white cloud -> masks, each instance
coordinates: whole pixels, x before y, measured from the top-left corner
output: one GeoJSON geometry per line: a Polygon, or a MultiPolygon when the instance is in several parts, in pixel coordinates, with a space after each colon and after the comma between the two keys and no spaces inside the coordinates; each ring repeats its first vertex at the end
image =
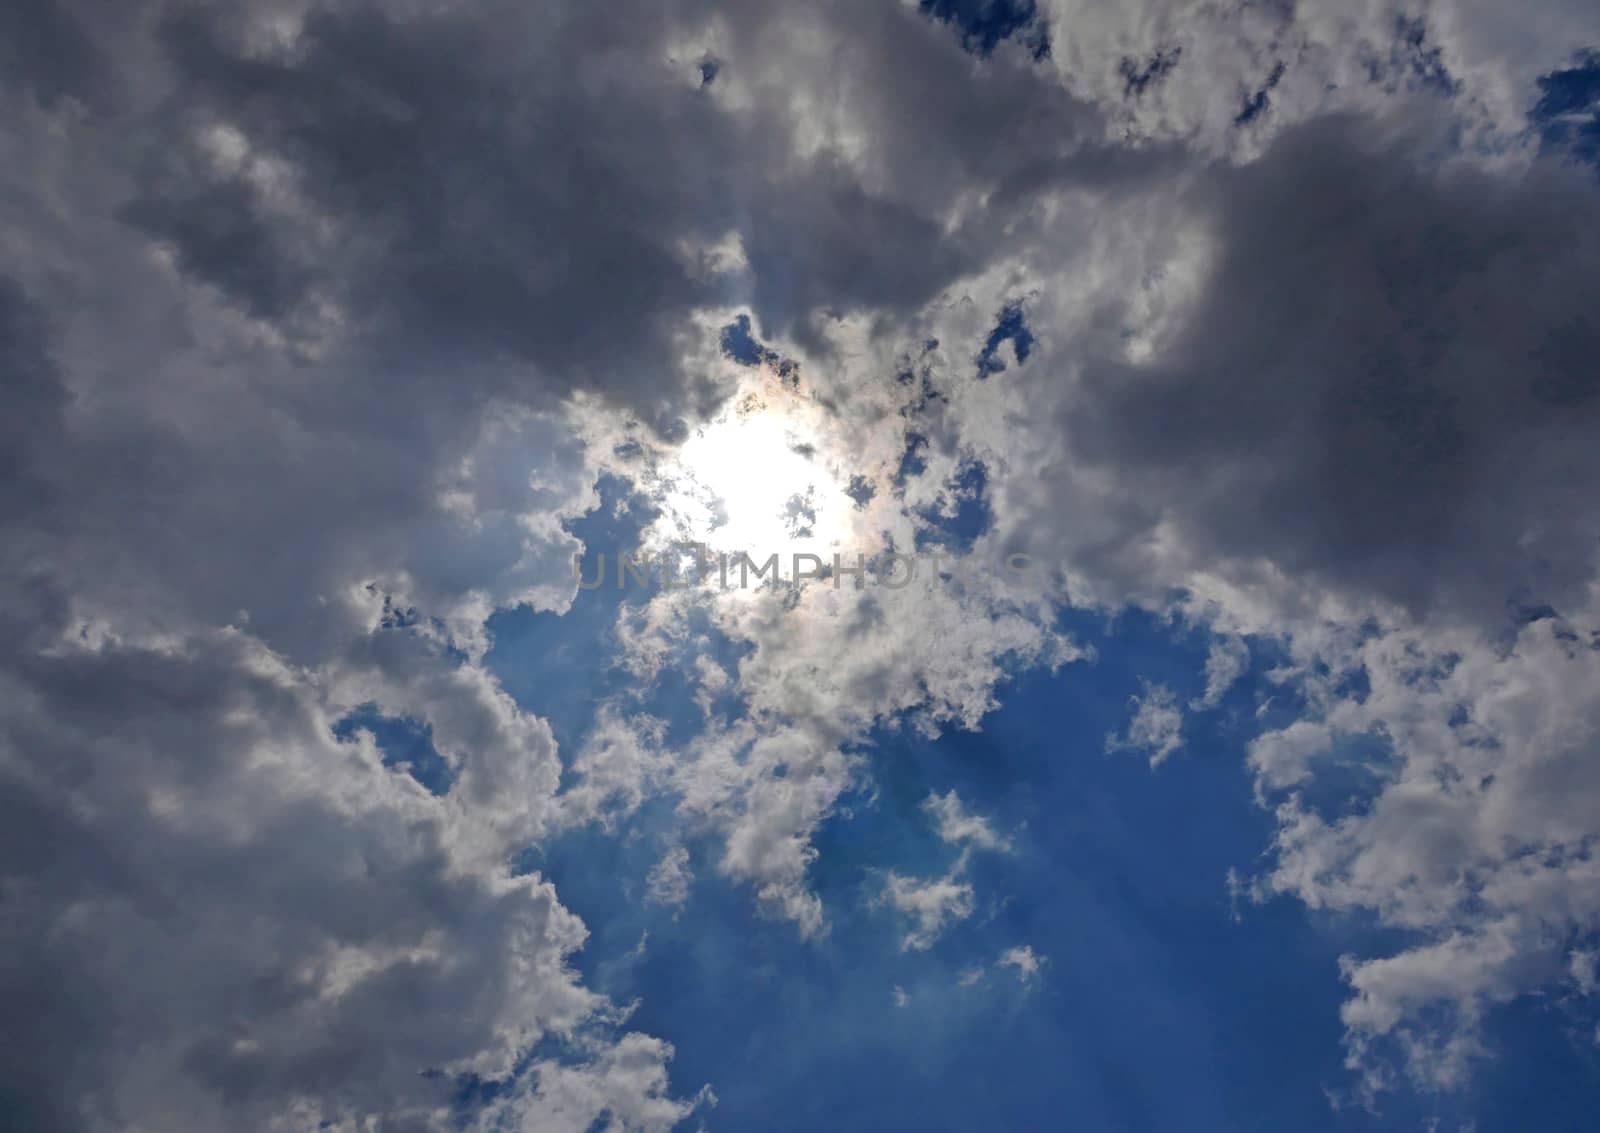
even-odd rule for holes
{"type": "Polygon", "coordinates": [[[715,1095],[708,1089],[686,1102],[672,1098],[668,1092],[666,1065],[673,1055],[672,1045],[639,1033],[629,1033],[613,1043],[596,1044],[591,1057],[572,1065],[547,1059],[535,1062],[515,1093],[507,1099],[491,1103],[471,1127],[481,1133],[511,1129],[527,1133],[585,1133],[598,1127],[633,1133],[668,1133],[702,1105],[715,1106],[715,1095]]]}
{"type": "Polygon", "coordinates": [[[1031,986],[1041,975],[1043,968],[1048,962],[1048,957],[1035,952],[1031,945],[1025,944],[1007,949],[1000,955],[998,965],[1015,969],[1017,978],[1024,986],[1031,986]]]}
{"type": "Polygon", "coordinates": [[[690,860],[687,848],[680,845],[670,848],[652,869],[647,879],[647,899],[654,903],[675,907],[683,904],[687,899],[694,876],[689,864],[690,860]]]}
{"type": "Polygon", "coordinates": [[[1249,649],[1242,639],[1229,635],[1213,637],[1209,646],[1205,667],[1206,687],[1202,696],[1191,701],[1190,708],[1197,710],[1213,709],[1246,671],[1249,664],[1249,649]]]}
{"type": "Polygon", "coordinates": [[[912,920],[914,926],[902,937],[902,950],[923,951],[930,949],[949,924],[968,918],[974,910],[974,892],[970,883],[962,879],[966,863],[964,856],[953,870],[943,878],[921,881],[889,871],[877,900],[912,920]]]}
{"type": "Polygon", "coordinates": [[[915,923],[902,940],[903,950],[922,951],[929,949],[950,924],[970,917],[975,909],[975,889],[966,878],[972,850],[1010,851],[1011,842],[995,832],[986,818],[968,813],[954,789],[942,796],[932,792],[921,807],[935,822],[941,840],[961,847],[961,853],[943,878],[924,881],[888,871],[875,903],[886,904],[915,923]]]}
{"type": "MultiPolygon", "coordinates": [[[[1314,703],[1343,732],[1382,739],[1391,752],[1366,797],[1337,818],[1320,812],[1292,788],[1316,778],[1316,765],[1263,752],[1315,751],[1322,745],[1268,733],[1253,749],[1260,791],[1275,807],[1279,828],[1273,863],[1257,883],[1257,895],[1291,894],[1314,908],[1371,911],[1410,940],[1391,955],[1346,958],[1342,969],[1353,993],[1343,1012],[1354,1060],[1373,1087],[1385,1084],[1385,1051],[1397,1051],[1418,1080],[1458,1086],[1484,1053],[1481,1026],[1489,1009],[1566,977],[1583,988],[1583,953],[1566,954],[1562,941],[1600,929],[1600,872],[1587,850],[1600,797],[1593,756],[1600,738],[1600,655],[1562,622],[1548,618],[1526,624],[1509,644],[1486,641],[1474,633],[1430,634],[1399,628],[1373,635],[1336,654],[1307,654],[1305,684],[1314,703]],[[1370,687],[1362,696],[1340,683],[1359,671],[1370,687]]],[[[1283,731],[1322,737],[1317,724],[1301,722],[1283,731]]]]}
{"type": "Polygon", "coordinates": [[[952,790],[941,796],[934,792],[923,802],[923,809],[936,820],[939,835],[942,840],[953,845],[968,845],[977,849],[1003,851],[1011,849],[1010,840],[996,833],[987,819],[967,812],[956,792],[952,790]]]}
{"type": "Polygon", "coordinates": [[[627,712],[615,702],[600,705],[595,721],[570,767],[576,782],[560,797],[563,820],[572,824],[598,820],[608,829],[635,812],[645,799],[656,793],[671,773],[670,761],[663,744],[664,722],[639,712],[627,712]]]}
{"type": "Polygon", "coordinates": [[[1329,752],[1334,741],[1334,732],[1325,722],[1303,718],[1283,728],[1262,733],[1250,742],[1248,750],[1248,763],[1262,786],[1277,789],[1288,788],[1305,781],[1313,774],[1315,760],[1329,752]]]}
{"type": "Polygon", "coordinates": [[[1151,767],[1157,767],[1182,746],[1183,713],[1174,691],[1163,685],[1147,685],[1142,693],[1130,698],[1134,711],[1124,734],[1107,736],[1107,751],[1134,751],[1147,756],[1151,767]]]}

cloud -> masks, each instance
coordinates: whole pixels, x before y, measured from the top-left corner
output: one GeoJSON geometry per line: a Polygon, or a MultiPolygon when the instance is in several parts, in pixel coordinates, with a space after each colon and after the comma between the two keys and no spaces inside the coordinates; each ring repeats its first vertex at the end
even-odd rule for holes
{"type": "Polygon", "coordinates": [[[1017,978],[1024,986],[1031,986],[1041,975],[1043,968],[1048,962],[1048,957],[1036,953],[1030,944],[1022,944],[1006,950],[999,956],[998,965],[1015,969],[1017,978]]]}
{"type": "MultiPolygon", "coordinates": [[[[329,324],[391,362],[418,356],[506,396],[600,390],[661,424],[707,406],[700,377],[674,365],[680,325],[701,308],[744,298],[768,329],[803,333],[815,312],[910,310],[980,261],[993,224],[980,214],[951,229],[949,207],[978,182],[1004,187],[1094,141],[1098,116],[1025,59],[997,58],[977,74],[954,38],[899,4],[779,10],[743,2],[671,13],[650,4],[562,5],[560,19],[535,18],[517,4],[487,0],[469,7],[345,5],[192,11],[152,3],[139,31],[75,23],[66,4],[37,5],[57,41],[105,42],[123,98],[97,100],[81,133],[118,128],[134,184],[114,215],[162,246],[180,272],[297,340],[316,339],[329,324]],[[712,51],[720,62],[714,83],[704,84],[695,61],[712,51]],[[784,82],[763,82],[763,65],[781,59],[784,82]],[[858,93],[844,108],[829,93],[843,82],[858,93]],[[727,246],[732,228],[740,257],[693,253],[727,246]],[[483,373],[487,357],[511,362],[499,375],[483,373]]],[[[69,83],[67,51],[56,54],[63,73],[37,81],[69,83]]]]}
{"type": "MultiPolygon", "coordinates": [[[[601,1007],[564,967],[583,930],[538,878],[506,876],[504,857],[545,830],[586,816],[626,814],[652,785],[638,744],[596,739],[578,756],[579,790],[555,802],[559,768],[547,727],[517,711],[479,668],[489,614],[517,602],[560,611],[573,594],[563,522],[590,507],[595,473],[558,400],[579,391],[632,407],[654,423],[700,396],[675,362],[681,324],[744,287],[766,322],[801,326],[816,306],[912,303],[963,265],[975,241],[931,241],[954,183],[867,187],[847,160],[790,176],[807,82],[765,90],[738,45],[785,33],[753,21],[673,27],[644,7],[603,17],[575,5],[559,36],[505,6],[481,9],[144,10],[80,23],[74,5],[30,5],[17,18],[63,49],[39,58],[15,98],[48,97],[55,110],[22,113],[8,141],[18,214],[30,218],[0,299],[8,400],[4,477],[6,627],[22,658],[4,748],[10,792],[7,885],[21,887],[13,1001],[79,1002],[148,948],[172,963],[102,992],[103,1009],[52,1013],[36,1044],[7,1046],[7,1081],[36,1081],[37,1125],[259,1125],[280,1112],[299,1122],[436,1122],[457,1069],[505,1075],[520,1052],[546,1033],[570,1034],[601,1007]],[[458,779],[437,801],[382,767],[369,740],[337,744],[332,724],[360,703],[423,721],[458,779]],[[673,39],[726,33],[730,63],[713,92],[676,84],[673,39]],[[719,247],[744,215],[740,257],[685,257],[683,248],[719,247]],[[209,975],[154,1011],[185,969],[209,975]],[[424,1004],[411,1019],[384,1023],[397,999],[424,1004]],[[900,254],[863,260],[856,249],[887,239],[900,254]],[[790,290],[774,264],[802,259],[790,290]]],[[[658,1079],[668,1048],[628,1035],[568,1066],[541,1062],[497,1109],[587,1128],[603,1112],[635,1128],[667,1127],[684,1113],[658,1079]]],[[[924,140],[940,140],[955,113],[979,133],[1042,90],[1070,126],[1076,105],[1016,70],[977,114],[955,97],[924,140]]],[[[729,860],[774,887],[802,842],[735,837],[729,860]]],[[[954,76],[965,57],[930,30],[900,47],[954,76]]],[[[874,26],[880,38],[923,25],[889,11],[874,26]]],[[[833,38],[860,27],[816,25],[833,38]]]]}
{"type": "Polygon", "coordinates": [[[1573,949],[1568,956],[1570,977],[1576,990],[1582,995],[1591,995],[1600,989],[1600,955],[1591,950],[1573,949]]]}
{"type": "MultiPolygon", "coordinates": [[[[757,882],[762,896],[813,933],[822,931],[826,919],[805,881],[812,858],[811,835],[831,814],[843,793],[862,778],[862,760],[848,747],[861,742],[875,723],[905,714],[931,733],[945,726],[976,727],[1010,665],[1061,663],[1079,655],[1069,642],[1035,620],[1038,612],[1014,607],[997,595],[941,593],[937,587],[897,594],[807,586],[790,602],[777,595],[735,593],[711,600],[718,630],[730,641],[754,646],[739,666],[738,686],[748,716],[713,724],[687,744],[672,785],[686,819],[720,831],[726,844],[720,867],[730,876],[757,882]]],[[[1000,840],[982,819],[933,808],[939,822],[956,821],[952,836],[998,848],[1000,840]]],[[[698,603],[673,604],[657,597],[656,604],[671,609],[659,631],[671,633],[698,603]]]]}
{"type": "Polygon", "coordinates": [[[587,932],[538,875],[511,876],[501,864],[554,792],[554,750],[542,723],[521,717],[477,674],[442,675],[466,695],[447,695],[425,674],[408,703],[431,723],[436,744],[464,761],[450,794],[434,798],[402,771],[385,768],[369,737],[343,744],[333,737],[351,683],[393,687],[394,673],[302,670],[236,629],[147,642],[63,633],[51,647],[6,662],[7,706],[0,720],[0,776],[5,780],[3,882],[7,894],[5,1002],[36,1021],[28,1036],[0,1045],[0,1068],[20,1112],[39,1130],[146,1126],[185,1131],[241,1123],[260,1129],[382,1120],[431,1128],[460,1073],[509,1080],[521,1052],[538,1040],[595,1031],[599,1066],[618,1056],[604,1036],[606,1001],[581,987],[567,962],[587,932]]]}
{"type": "Polygon", "coordinates": [[[967,846],[978,849],[1004,851],[1010,849],[1010,841],[994,831],[988,820],[968,812],[955,791],[951,790],[942,796],[932,792],[923,804],[923,810],[935,820],[940,838],[949,844],[967,846]]]}
{"type": "MultiPolygon", "coordinates": [[[[665,435],[724,396],[729,383],[698,365],[717,332],[707,313],[745,304],[762,334],[790,334],[825,358],[833,343],[815,326],[851,312],[910,312],[985,256],[997,220],[980,211],[952,228],[950,211],[979,184],[1006,193],[1044,174],[1098,180],[1098,116],[1025,58],[998,57],[980,72],[946,30],[897,5],[665,14],[647,4],[600,13],[579,4],[554,22],[493,2],[473,7],[143,8],[114,23],[81,22],[119,97],[81,99],[81,113],[29,118],[12,145],[31,178],[18,189],[30,216],[75,216],[73,229],[40,223],[17,261],[22,295],[50,315],[68,376],[43,378],[35,426],[74,425],[73,447],[26,447],[27,475],[72,502],[70,531],[39,505],[30,517],[72,603],[85,617],[189,633],[235,622],[300,664],[340,656],[374,617],[416,624],[472,659],[485,654],[489,615],[517,602],[559,611],[572,599],[564,521],[593,505],[594,455],[566,431],[617,406],[665,435]],[[716,82],[689,82],[680,62],[715,50],[716,82]],[[820,114],[840,81],[860,88],[844,114],[820,114]],[[785,82],[765,83],[760,59],[783,59],[785,82]],[[367,587],[385,602],[381,613],[347,595],[367,587]],[[131,391],[103,377],[129,368],[141,376],[131,391]]],[[[914,660],[885,632],[859,676],[898,685],[891,703],[851,707],[845,731],[802,719],[791,738],[729,732],[727,746],[756,749],[750,784],[725,795],[714,820],[729,830],[723,866],[818,931],[821,911],[803,887],[811,832],[849,782],[853,761],[838,745],[904,708],[972,723],[994,704],[995,658],[1041,648],[1023,618],[982,626],[947,604],[941,620],[957,650],[914,660]],[[937,668],[930,697],[907,670],[937,668]]],[[[562,814],[623,817],[660,783],[623,755],[643,747],[594,742],[562,814]]],[[[715,788],[687,786],[690,811],[715,788]]],[[[66,4],[54,26],[79,26],[66,4]]]]}
{"type": "Polygon", "coordinates": [[[1585,969],[1566,942],[1585,939],[1600,926],[1600,877],[1589,849],[1600,786],[1592,760],[1600,730],[1600,653],[1561,619],[1530,621],[1509,642],[1491,645],[1465,632],[1442,635],[1399,629],[1307,653],[1305,684],[1326,723],[1299,722],[1261,737],[1252,753],[1260,793],[1273,805],[1279,830],[1271,864],[1254,885],[1257,897],[1290,894],[1316,909],[1369,912],[1399,933],[1400,946],[1387,955],[1346,957],[1341,968],[1352,994],[1343,1011],[1353,1058],[1370,1088],[1385,1085],[1387,1056],[1395,1053],[1421,1082],[1458,1087],[1488,1048],[1481,1030],[1491,1008],[1566,978],[1582,989],[1585,969]],[[1335,735],[1365,736],[1387,749],[1369,791],[1345,803],[1345,813],[1327,813],[1300,786],[1314,784],[1321,768],[1305,754],[1328,760],[1335,735]],[[1368,686],[1358,693],[1352,674],[1359,672],[1368,686]]]}
{"type": "Polygon", "coordinates": [[[961,846],[961,853],[943,878],[923,881],[889,870],[874,903],[885,904],[915,923],[902,940],[902,950],[923,951],[930,949],[949,924],[969,918],[975,909],[975,888],[966,878],[972,850],[1010,852],[1011,842],[996,833],[985,818],[967,813],[954,789],[944,795],[930,794],[921,808],[935,821],[939,837],[948,844],[961,846]]]}
{"type": "Polygon", "coordinates": [[[1108,751],[1133,751],[1146,755],[1152,767],[1157,767],[1183,745],[1182,731],[1183,715],[1175,693],[1165,685],[1147,685],[1142,693],[1130,698],[1134,711],[1123,736],[1108,735],[1106,746],[1108,751]]]}
{"type": "Polygon", "coordinates": [[[535,1062],[520,1088],[509,1098],[492,1102],[470,1127],[483,1133],[510,1128],[535,1133],[586,1133],[603,1121],[604,1127],[647,1133],[669,1133],[702,1105],[715,1106],[715,1094],[708,1089],[688,1101],[675,1100],[667,1093],[666,1063],[673,1057],[673,1048],[660,1040],[633,1031],[612,1044],[597,1046],[594,1057],[575,1066],[547,1059],[535,1062]]]}
{"type": "Polygon", "coordinates": [[[690,886],[694,879],[689,863],[689,853],[684,846],[674,846],[669,849],[652,869],[647,879],[647,899],[655,903],[670,906],[681,906],[687,899],[690,886]]]}
{"type": "Polygon", "coordinates": [[[941,879],[921,881],[889,871],[878,900],[911,919],[915,924],[902,940],[902,950],[927,951],[950,923],[966,919],[974,911],[974,892],[971,884],[961,879],[966,862],[964,857],[951,872],[941,879]]]}
{"type": "Polygon", "coordinates": [[[1593,288],[1595,193],[1578,171],[1540,161],[1514,174],[1489,174],[1460,159],[1431,158],[1439,143],[1430,130],[1334,115],[1281,132],[1257,162],[1213,169],[1197,180],[1159,255],[1171,263],[1160,320],[1135,358],[1125,344],[1149,318],[1122,298],[1106,297],[1124,331],[1114,346],[1102,333],[1052,334],[1042,311],[1044,365],[1018,371],[1030,397],[1056,403],[1060,433],[1041,432],[1049,496],[1035,502],[1002,487],[996,519],[1041,557],[1066,563],[1107,595],[1148,595],[1156,607],[1168,588],[1246,589],[1288,614],[1329,596],[1352,603],[1386,603],[1423,618],[1498,620],[1509,596],[1534,594],[1560,609],[1581,601],[1593,569],[1593,507],[1564,488],[1593,455],[1583,442],[1598,405],[1586,361],[1595,348],[1596,325],[1575,297],[1593,288]],[[1044,376],[1064,370],[1079,377],[1046,389],[1044,376]]]}
{"type": "Polygon", "coordinates": [[[637,711],[625,716],[619,705],[602,704],[595,721],[569,768],[576,782],[562,793],[562,813],[567,822],[599,821],[609,830],[639,808],[643,801],[657,791],[671,769],[663,749],[664,722],[637,711]]]}
{"type": "Polygon", "coordinates": [[[1203,695],[1190,702],[1190,709],[1203,710],[1216,708],[1227,693],[1248,669],[1250,657],[1248,647],[1241,638],[1222,636],[1213,639],[1209,646],[1205,667],[1206,688],[1203,695]]]}
{"type": "Polygon", "coordinates": [[[1051,59],[1069,90],[1119,111],[1123,128],[1138,137],[1185,137],[1212,151],[1250,153],[1253,137],[1338,109],[1380,111],[1400,100],[1448,99],[1472,136],[1518,134],[1537,77],[1578,50],[1594,44],[1600,29],[1591,10],[1573,0],[1552,4],[1536,27],[1499,9],[1465,0],[1445,0],[1420,8],[1391,0],[1351,8],[1334,0],[1311,0],[1288,7],[1220,6],[1198,10],[1171,0],[1147,0],[1111,7],[1080,0],[1049,0],[1038,5],[1049,24],[1072,32],[1053,37],[1051,59]]]}

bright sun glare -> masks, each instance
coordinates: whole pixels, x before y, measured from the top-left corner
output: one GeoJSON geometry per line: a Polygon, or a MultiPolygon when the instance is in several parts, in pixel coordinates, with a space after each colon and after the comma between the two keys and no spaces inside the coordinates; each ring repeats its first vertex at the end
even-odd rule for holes
{"type": "Polygon", "coordinates": [[[794,553],[814,553],[828,561],[834,551],[844,549],[851,527],[852,501],[839,477],[837,464],[822,436],[802,411],[786,412],[749,393],[683,443],[666,477],[665,509],[677,528],[677,537],[704,543],[715,552],[730,554],[744,552],[764,558],[775,552],[785,558],[794,553]]]}

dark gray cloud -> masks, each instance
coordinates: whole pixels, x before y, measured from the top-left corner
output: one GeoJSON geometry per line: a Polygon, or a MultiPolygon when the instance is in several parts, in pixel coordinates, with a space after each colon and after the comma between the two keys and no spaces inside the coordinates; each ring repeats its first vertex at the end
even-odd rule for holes
{"type": "Polygon", "coordinates": [[[101,60],[89,35],[84,31],[73,8],[50,0],[19,0],[0,11],[0,80],[8,87],[52,104],[66,96],[85,97],[94,89],[101,60]]]}
{"type": "Polygon", "coordinates": [[[671,338],[697,306],[744,297],[772,331],[801,332],[813,313],[910,310],[979,263],[996,221],[986,216],[947,232],[945,212],[959,193],[1026,174],[1081,147],[1096,119],[1019,52],[977,73],[954,35],[896,4],[832,7],[790,17],[801,34],[821,36],[829,59],[783,58],[782,23],[761,7],[734,3],[716,15],[723,72],[715,86],[692,80],[692,60],[672,58],[672,44],[713,26],[708,8],[632,4],[532,9],[499,1],[462,8],[393,9],[363,4],[318,7],[308,16],[292,49],[263,49],[228,11],[180,9],[160,22],[159,43],[172,71],[166,96],[138,121],[137,190],[120,215],[175,250],[181,267],[261,318],[283,321],[320,298],[337,302],[376,345],[448,364],[492,355],[531,363],[544,390],[600,389],[647,411],[667,408],[693,376],[677,372],[671,338]],[[239,170],[220,170],[196,145],[197,131],[224,124],[283,166],[296,200],[277,201],[239,170]],[[731,230],[743,233],[752,271],[743,285],[704,279],[683,245],[713,243],[731,230]],[[863,159],[843,159],[829,148],[797,160],[798,135],[818,127],[867,144],[863,159]],[[808,89],[824,81],[850,98],[837,122],[813,121],[808,89]],[[766,81],[773,67],[794,72],[789,85],[766,81]]]}
{"type": "Polygon", "coordinates": [[[372,1112],[415,1122],[448,1100],[449,1070],[478,1057],[504,1063],[542,1031],[568,1028],[593,1008],[562,967],[564,953],[581,943],[582,929],[536,878],[514,883],[462,869],[446,812],[334,741],[316,693],[241,635],[220,635],[179,648],[112,645],[21,658],[0,670],[8,704],[0,737],[0,886],[7,912],[0,930],[7,956],[0,991],[14,1025],[0,1042],[0,1078],[7,1117],[40,1132],[141,1126],[194,1131],[229,1124],[266,1129],[296,1103],[331,1121],[372,1112]]]}
{"type": "Polygon", "coordinates": [[[1512,601],[1574,602],[1592,576],[1600,519],[1600,450],[1592,443],[1600,423],[1600,326],[1589,298],[1600,289],[1600,198],[1576,172],[1541,163],[1519,176],[1492,176],[1457,165],[1441,168],[1424,156],[1429,140],[1409,131],[1395,136],[1361,118],[1331,118],[1288,131],[1257,163],[1208,174],[1191,201],[1215,251],[1180,331],[1148,361],[1092,361],[1060,419],[1076,461],[1114,473],[1135,542],[1157,521],[1174,525],[1194,567],[1264,559],[1292,575],[1354,595],[1384,598],[1421,613],[1443,612],[1498,619],[1512,601]]]}
{"type": "Polygon", "coordinates": [[[402,18],[368,6],[323,9],[310,15],[294,52],[263,56],[231,41],[225,21],[189,12],[165,25],[164,39],[178,78],[170,111],[178,118],[224,121],[288,164],[310,215],[274,217],[247,187],[209,181],[203,168],[145,182],[128,217],[177,248],[185,268],[261,314],[280,318],[319,284],[394,346],[427,352],[444,366],[461,357],[505,356],[537,362],[540,383],[550,389],[617,388],[645,406],[679,384],[666,346],[674,323],[710,295],[673,247],[676,240],[716,238],[712,228],[727,213],[741,131],[705,93],[675,79],[664,58],[647,57],[661,46],[661,22],[576,10],[562,26],[525,7],[500,4],[402,18]],[[312,256],[298,226],[333,222],[333,245],[312,256]],[[618,56],[614,66],[596,68],[590,51],[602,47],[618,56]]]}
{"type": "MultiPolygon", "coordinates": [[[[345,585],[427,560],[429,541],[461,537],[440,519],[438,499],[498,405],[548,406],[573,390],[594,393],[664,428],[719,395],[681,340],[699,308],[749,304],[765,332],[811,340],[814,319],[869,310],[885,327],[991,257],[1012,207],[971,209],[952,227],[952,208],[978,190],[1009,202],[1042,180],[1071,183],[1128,175],[1093,138],[1099,120],[1019,49],[976,66],[952,30],[895,3],[772,12],[761,6],[578,5],[552,12],[499,2],[476,5],[315,5],[289,40],[267,7],[129,5],[100,21],[68,3],[54,17],[84,30],[112,97],[45,114],[22,112],[9,147],[20,170],[5,207],[17,233],[14,267],[31,307],[30,358],[56,357],[58,387],[77,406],[66,444],[31,444],[31,522],[56,528],[54,550],[39,555],[71,593],[213,625],[247,611],[253,630],[279,645],[326,633],[317,604],[345,585]],[[740,235],[745,264],[718,277],[695,248],[740,235]],[[724,64],[715,85],[702,86],[695,63],[711,45],[724,64]]],[[[575,447],[544,432],[526,458],[576,472],[575,447]]]]}
{"type": "Polygon", "coordinates": [[[0,392],[5,412],[0,418],[0,518],[37,510],[47,486],[40,482],[36,469],[39,453],[61,442],[61,415],[68,397],[49,351],[49,332],[43,314],[14,281],[0,275],[0,373],[5,377],[0,392]]]}

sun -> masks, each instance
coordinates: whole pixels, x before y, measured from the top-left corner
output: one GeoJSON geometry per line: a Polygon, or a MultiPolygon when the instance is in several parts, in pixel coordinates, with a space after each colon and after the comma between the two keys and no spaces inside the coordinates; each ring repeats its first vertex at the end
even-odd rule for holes
{"type": "Polygon", "coordinates": [[[724,412],[695,431],[662,470],[663,492],[660,503],[676,540],[703,543],[714,553],[733,555],[741,552],[764,559],[775,552],[786,562],[792,554],[812,553],[829,562],[834,551],[848,551],[853,531],[854,500],[846,491],[848,479],[818,411],[785,389],[777,392],[745,392],[724,412]]]}

